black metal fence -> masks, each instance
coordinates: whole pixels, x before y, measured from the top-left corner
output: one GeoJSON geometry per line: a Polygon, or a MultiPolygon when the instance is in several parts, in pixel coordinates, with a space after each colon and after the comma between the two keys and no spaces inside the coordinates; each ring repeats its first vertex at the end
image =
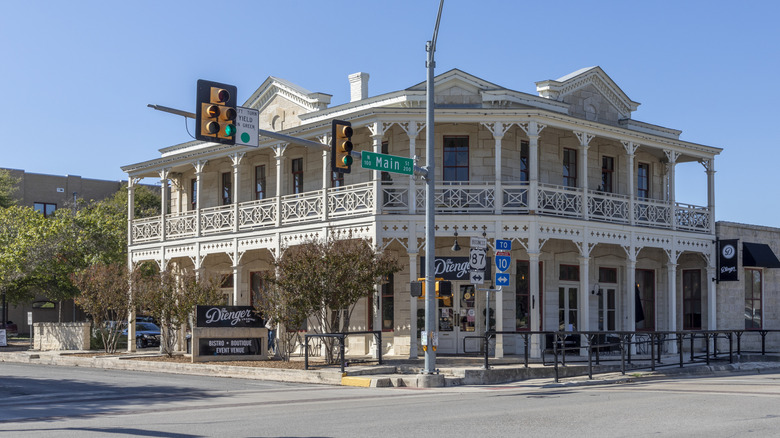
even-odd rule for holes
{"type": "Polygon", "coordinates": [[[341,371],[343,373],[347,364],[345,357],[345,344],[347,336],[354,335],[361,335],[374,334],[378,352],[378,362],[381,366],[383,362],[382,355],[382,331],[357,331],[355,332],[317,334],[306,334],[304,341],[304,369],[309,370],[309,341],[313,338],[336,338],[339,343],[338,357],[341,371]]]}
{"type": "Polygon", "coordinates": [[[483,338],[484,369],[490,369],[489,343],[491,338],[497,335],[521,336],[524,342],[523,359],[525,368],[529,367],[530,349],[532,336],[539,336],[539,342],[542,342],[542,363],[555,367],[555,382],[559,379],[559,366],[566,366],[566,362],[588,362],[588,378],[593,378],[594,364],[599,365],[603,362],[620,361],[620,369],[623,374],[629,369],[650,369],[654,371],[657,367],[670,366],[682,367],[686,364],[703,363],[709,365],[712,360],[727,360],[732,364],[736,355],[754,353],[764,355],[780,351],[767,351],[766,337],[772,333],[780,333],[780,330],[698,330],[692,331],[595,332],[591,331],[529,331],[525,332],[489,331],[482,336],[470,336],[470,338],[483,338]],[[742,350],[743,337],[749,338],[756,345],[760,340],[760,350],[742,350]],[[675,350],[677,358],[674,362],[669,361],[669,353],[664,360],[664,353],[675,350]],[[700,340],[700,347],[697,353],[696,340],[700,340]],[[672,344],[676,345],[675,349],[668,348],[672,344]],[[546,358],[552,354],[552,362],[546,358]]]}

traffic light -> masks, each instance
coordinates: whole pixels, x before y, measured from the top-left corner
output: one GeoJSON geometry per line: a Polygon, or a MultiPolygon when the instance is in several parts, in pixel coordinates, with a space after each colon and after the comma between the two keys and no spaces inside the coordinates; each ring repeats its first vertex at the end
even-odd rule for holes
{"type": "Polygon", "coordinates": [[[350,173],[353,160],[351,154],[353,147],[351,140],[353,133],[350,122],[337,120],[333,120],[332,125],[331,165],[332,171],[340,173],[350,173]]]}
{"type": "Polygon", "coordinates": [[[197,85],[196,128],[196,140],[214,142],[231,145],[235,144],[236,127],[235,122],[237,114],[236,95],[238,90],[235,86],[204,80],[198,80],[197,85]]]}
{"type": "Polygon", "coordinates": [[[441,298],[452,297],[452,285],[450,281],[444,280],[439,280],[435,282],[436,294],[437,298],[441,298]]]}
{"type": "MultiPolygon", "coordinates": [[[[437,299],[444,299],[452,297],[452,285],[451,281],[445,280],[442,278],[435,278],[435,295],[437,299]]],[[[425,278],[419,278],[418,281],[412,281],[410,285],[410,293],[412,297],[416,297],[420,299],[425,299],[425,278]]]]}

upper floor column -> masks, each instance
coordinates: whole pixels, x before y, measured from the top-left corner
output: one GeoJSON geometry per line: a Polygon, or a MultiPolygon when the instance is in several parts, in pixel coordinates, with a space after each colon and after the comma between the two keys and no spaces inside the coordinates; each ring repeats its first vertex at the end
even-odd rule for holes
{"type": "Polygon", "coordinates": [[[194,200],[196,214],[195,231],[197,236],[201,236],[201,202],[202,176],[207,160],[200,160],[192,164],[195,168],[195,193],[190,193],[194,200]]]}
{"type": "Polygon", "coordinates": [[[282,213],[281,208],[282,186],[282,172],[285,156],[284,158],[284,153],[287,147],[288,143],[280,143],[271,147],[274,153],[274,157],[276,160],[276,225],[277,227],[281,226],[281,221],[282,213]]]}
{"type": "Polygon", "coordinates": [[[708,200],[709,223],[710,229],[710,233],[715,234],[715,178],[714,157],[706,160],[702,160],[701,162],[705,169],[707,174],[708,200]]]}
{"type": "MultiPolygon", "coordinates": [[[[416,161],[416,138],[426,125],[424,122],[410,121],[408,122],[399,124],[408,136],[409,140],[409,157],[416,161]]],[[[416,191],[414,175],[410,175],[408,179],[409,183],[408,200],[409,198],[408,209],[409,214],[414,214],[416,210],[416,191]]]]}
{"type": "Polygon", "coordinates": [[[675,209],[675,197],[676,165],[676,161],[681,154],[678,152],[670,150],[663,150],[668,160],[668,193],[667,195],[669,204],[672,212],[671,216],[671,226],[674,231],[677,227],[677,221],[674,213],[675,209]]]}
{"type": "Polygon", "coordinates": [[[128,193],[128,208],[127,212],[128,218],[128,245],[132,245],[133,241],[133,230],[132,225],[134,218],[134,201],[135,187],[139,180],[138,178],[128,177],[128,183],[127,187],[128,193]]]}
{"type": "Polygon", "coordinates": [[[501,214],[503,205],[502,170],[502,140],[507,131],[512,125],[512,123],[494,122],[489,123],[482,123],[482,125],[490,131],[495,141],[495,177],[494,210],[496,214],[501,214]]]}
{"type": "Polygon", "coordinates": [[[168,187],[168,181],[170,173],[170,168],[165,168],[158,172],[160,177],[161,185],[161,219],[160,240],[163,241],[165,240],[166,230],[166,220],[165,220],[168,208],[169,203],[168,194],[169,194],[168,187]]]}
{"type": "Polygon", "coordinates": [[[229,155],[232,162],[233,184],[232,192],[233,212],[234,217],[233,224],[233,231],[238,233],[239,225],[239,197],[240,189],[239,191],[240,173],[240,163],[246,153],[240,152],[229,155]]]}
{"type": "Polygon", "coordinates": [[[578,185],[582,190],[581,206],[583,220],[589,220],[588,199],[588,156],[589,142],[596,136],[585,132],[574,131],[573,132],[578,139],[580,144],[581,154],[581,158],[578,165],[581,177],[578,185]]]}
{"type": "MultiPolygon", "coordinates": [[[[385,133],[385,125],[381,122],[377,121],[369,124],[367,126],[371,134],[372,142],[372,148],[374,153],[382,153],[382,143],[385,133]]],[[[374,215],[379,214],[381,201],[384,198],[380,195],[380,191],[384,189],[380,186],[381,182],[381,171],[377,170],[373,170],[372,175],[374,198],[374,215]]]]}
{"type": "MultiPolygon", "coordinates": [[[[322,218],[323,222],[327,222],[329,217],[328,192],[329,184],[333,179],[333,171],[331,167],[330,156],[330,151],[326,149],[322,151],[322,166],[323,170],[322,175],[322,181],[321,185],[322,189],[322,218]]],[[[330,134],[325,134],[316,138],[322,145],[330,145],[330,134]]]]}
{"type": "Polygon", "coordinates": [[[639,144],[628,141],[621,141],[627,153],[628,192],[629,192],[629,223],[634,226],[635,222],[635,202],[636,196],[634,174],[634,162],[636,149],[638,148],[639,144]]]}
{"type": "Polygon", "coordinates": [[[539,138],[541,131],[547,126],[532,120],[526,123],[518,123],[518,126],[526,133],[529,138],[529,187],[528,206],[530,214],[535,214],[538,208],[538,185],[539,163],[538,154],[539,138]]]}

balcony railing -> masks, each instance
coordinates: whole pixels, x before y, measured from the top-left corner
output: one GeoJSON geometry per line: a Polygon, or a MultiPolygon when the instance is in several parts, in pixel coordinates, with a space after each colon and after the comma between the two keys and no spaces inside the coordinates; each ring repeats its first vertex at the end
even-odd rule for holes
{"type": "MultiPolygon", "coordinates": [[[[500,190],[501,196],[496,198],[496,184],[483,182],[460,182],[438,185],[435,190],[435,211],[443,215],[468,214],[529,214],[531,210],[530,200],[536,198],[536,213],[542,215],[584,219],[603,222],[708,233],[711,229],[713,217],[707,207],[640,198],[633,200],[633,208],[630,196],[588,190],[583,197],[583,189],[538,183],[536,194],[531,193],[531,186],[526,182],[503,183],[500,190]]],[[[374,183],[368,182],[353,185],[242,203],[201,209],[199,213],[192,211],[165,215],[165,239],[183,239],[197,236],[267,228],[374,214],[377,197],[379,204],[376,208],[377,214],[425,214],[425,188],[418,184],[414,186],[397,182],[380,182],[375,196],[374,183]],[[238,227],[234,223],[238,215],[238,227]],[[199,216],[200,226],[196,227],[199,216]]],[[[132,222],[132,242],[137,243],[163,240],[162,221],[159,216],[137,219],[132,222]]]]}

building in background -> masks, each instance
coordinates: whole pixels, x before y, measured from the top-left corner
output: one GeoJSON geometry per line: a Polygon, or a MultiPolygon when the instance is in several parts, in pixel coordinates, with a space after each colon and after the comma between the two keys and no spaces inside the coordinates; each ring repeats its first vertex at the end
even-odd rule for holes
{"type": "MultiPolygon", "coordinates": [[[[16,169],[6,169],[12,177],[19,180],[18,189],[13,195],[17,201],[17,205],[31,207],[45,216],[52,215],[57,209],[66,208],[74,208],[77,199],[92,200],[98,201],[114,195],[127,182],[90,179],[75,175],[55,175],[32,173],[16,169]]],[[[63,322],[70,321],[83,321],[86,315],[73,305],[73,300],[68,300],[61,302],[53,302],[42,296],[37,298],[34,302],[17,305],[7,305],[6,319],[16,324],[20,333],[29,333],[30,329],[27,323],[27,312],[33,312],[33,322],[57,322],[61,312],[63,322]]],[[[0,313],[0,321],[4,314],[0,313]]],[[[5,305],[0,301],[0,306],[5,305]]]]}

